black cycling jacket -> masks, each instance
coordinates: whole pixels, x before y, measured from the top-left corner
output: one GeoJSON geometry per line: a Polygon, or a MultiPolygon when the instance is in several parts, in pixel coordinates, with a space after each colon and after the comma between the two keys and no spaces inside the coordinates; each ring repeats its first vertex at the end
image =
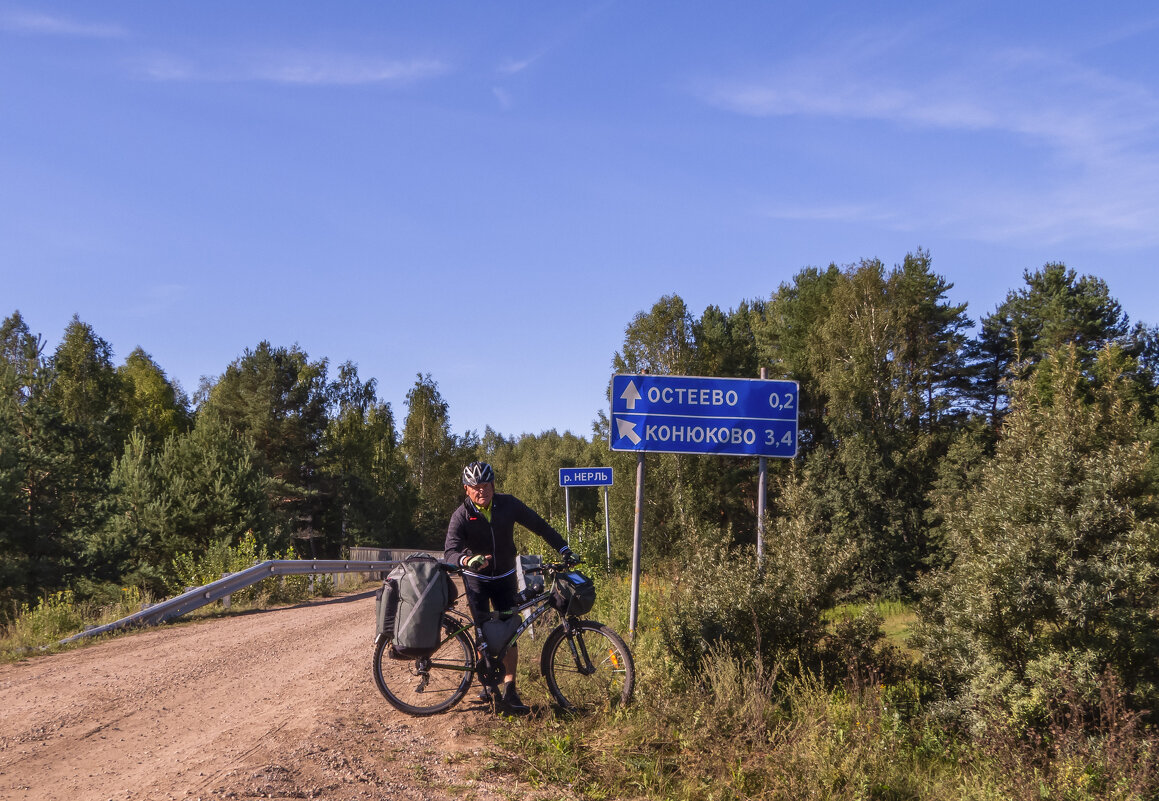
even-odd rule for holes
{"type": "Polygon", "coordinates": [[[492,554],[491,564],[477,573],[482,577],[503,575],[515,569],[516,548],[513,535],[515,523],[519,523],[539,536],[553,548],[559,550],[566,547],[566,541],[556,530],[534,511],[512,495],[495,493],[493,497],[490,522],[480,513],[468,498],[452,515],[446,535],[444,560],[459,565],[461,556],[492,554]]]}

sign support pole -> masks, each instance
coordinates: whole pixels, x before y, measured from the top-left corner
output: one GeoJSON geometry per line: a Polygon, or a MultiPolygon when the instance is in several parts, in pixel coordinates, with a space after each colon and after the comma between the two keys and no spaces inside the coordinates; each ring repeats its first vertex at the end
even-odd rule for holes
{"type": "Polygon", "coordinates": [[[610,515],[609,490],[605,484],[604,489],[605,520],[606,540],[606,571],[610,576],[611,570],[611,557],[610,534],[610,515]]]}
{"type": "Polygon", "coordinates": [[[634,640],[638,616],[641,550],[642,550],[642,524],[644,493],[645,468],[644,453],[638,453],[633,544],[632,571],[630,601],[630,611],[629,632],[630,638],[634,640]]]}
{"type": "MultiPolygon", "coordinates": [[[[757,516],[757,557],[759,566],[763,560],[766,511],[767,501],[767,482],[768,478],[767,457],[759,456],[758,479],[757,516]]],[[[767,367],[760,367],[760,379],[767,380],[767,367]]]]}
{"type": "Polygon", "coordinates": [[[565,486],[564,488],[565,492],[565,510],[566,528],[568,535],[568,542],[570,546],[570,536],[572,529],[570,510],[570,504],[569,487],[565,486]]]}

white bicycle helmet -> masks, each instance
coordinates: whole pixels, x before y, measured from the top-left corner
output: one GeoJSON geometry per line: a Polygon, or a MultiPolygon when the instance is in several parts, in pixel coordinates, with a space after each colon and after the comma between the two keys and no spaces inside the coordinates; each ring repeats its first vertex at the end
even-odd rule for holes
{"type": "Polygon", "coordinates": [[[464,468],[462,476],[462,483],[466,486],[475,486],[481,484],[490,483],[494,481],[494,472],[492,468],[488,463],[476,461],[471,463],[464,468]]]}

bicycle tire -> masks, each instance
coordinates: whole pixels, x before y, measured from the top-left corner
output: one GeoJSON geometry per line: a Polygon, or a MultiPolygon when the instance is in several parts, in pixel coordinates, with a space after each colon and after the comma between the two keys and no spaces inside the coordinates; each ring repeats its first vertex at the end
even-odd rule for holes
{"type": "Polygon", "coordinates": [[[475,667],[475,650],[473,642],[460,623],[448,616],[442,620],[444,639],[433,655],[418,659],[393,659],[387,650],[391,640],[381,636],[376,643],[373,659],[373,673],[378,689],[390,704],[400,711],[413,716],[427,716],[445,711],[456,705],[468,692],[475,667]]]}
{"type": "Polygon", "coordinates": [[[630,701],[634,688],[634,664],[630,651],[622,639],[609,627],[601,623],[585,620],[571,620],[571,641],[575,642],[579,663],[573,652],[565,625],[561,624],[550,633],[544,645],[541,657],[541,671],[552,695],[563,709],[575,712],[588,712],[625,705],[630,701]]]}

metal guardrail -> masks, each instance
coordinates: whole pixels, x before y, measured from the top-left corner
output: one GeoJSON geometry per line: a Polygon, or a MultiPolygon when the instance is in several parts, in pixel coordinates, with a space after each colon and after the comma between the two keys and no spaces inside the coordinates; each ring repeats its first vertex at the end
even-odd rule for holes
{"type": "Polygon", "coordinates": [[[94,636],[127,628],[161,624],[201,607],[223,599],[232,594],[272,576],[388,571],[398,564],[400,560],[268,560],[201,587],[195,588],[171,599],[154,604],[143,610],[111,623],[91,628],[63,640],[59,644],[69,643],[85,637],[94,636]]]}

